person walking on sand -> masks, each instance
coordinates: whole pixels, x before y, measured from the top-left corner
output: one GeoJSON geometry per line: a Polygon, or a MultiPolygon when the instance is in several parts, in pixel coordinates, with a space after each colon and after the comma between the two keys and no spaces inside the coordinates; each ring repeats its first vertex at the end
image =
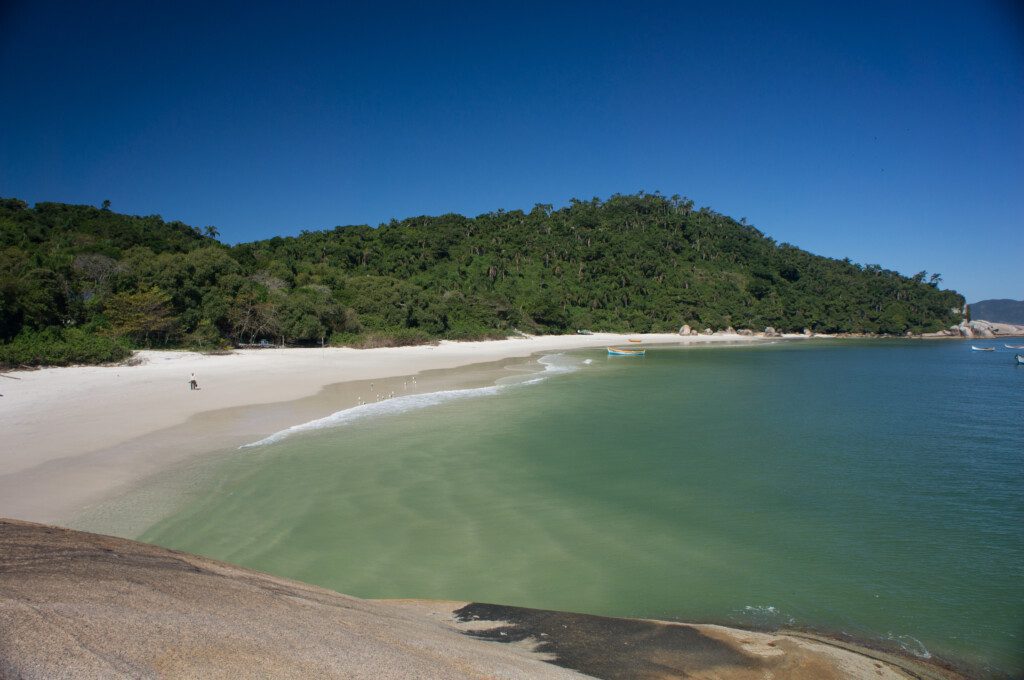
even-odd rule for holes
{"type": "Polygon", "coordinates": [[[190,387],[190,390],[195,390],[199,389],[197,383],[194,371],[190,377],[189,383],[190,387]]]}

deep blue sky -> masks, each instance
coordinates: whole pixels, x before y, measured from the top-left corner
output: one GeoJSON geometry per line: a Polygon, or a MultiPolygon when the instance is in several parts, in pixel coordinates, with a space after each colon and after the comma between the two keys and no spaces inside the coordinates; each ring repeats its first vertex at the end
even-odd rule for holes
{"type": "Polygon", "coordinates": [[[935,271],[970,299],[1024,296],[1024,11],[1020,2],[681,3],[518,2],[498,3],[276,3],[24,2],[0,0],[0,196],[94,204],[110,198],[115,210],[215,226],[232,242],[341,225],[448,212],[468,214],[638,191],[674,192],[751,223],[773,237],[819,253],[908,272],[935,271]]]}

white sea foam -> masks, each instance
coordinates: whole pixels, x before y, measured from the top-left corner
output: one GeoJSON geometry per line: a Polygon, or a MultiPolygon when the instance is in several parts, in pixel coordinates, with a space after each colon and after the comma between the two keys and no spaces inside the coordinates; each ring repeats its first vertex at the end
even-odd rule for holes
{"type": "Polygon", "coordinates": [[[742,620],[754,622],[755,625],[764,626],[795,625],[796,621],[792,616],[784,615],[779,609],[772,605],[745,605],[742,611],[743,613],[742,620]]]}
{"type": "Polygon", "coordinates": [[[499,379],[498,384],[507,386],[516,385],[530,385],[539,383],[554,375],[572,372],[580,369],[586,362],[561,353],[541,356],[538,361],[545,369],[539,373],[532,373],[525,376],[517,376],[499,379]]]}
{"type": "Polygon", "coordinates": [[[538,361],[544,368],[545,373],[564,373],[576,371],[583,365],[591,360],[581,360],[577,357],[570,356],[565,354],[560,353],[542,356],[538,361]]]}
{"type": "Polygon", "coordinates": [[[397,414],[428,407],[455,400],[497,394],[503,387],[499,385],[458,390],[451,390],[400,396],[377,402],[363,404],[336,412],[323,418],[296,425],[272,434],[261,440],[244,445],[240,448],[254,447],[274,443],[294,434],[345,425],[368,417],[397,414]]]}
{"type": "Polygon", "coordinates": [[[909,635],[896,635],[889,631],[885,639],[896,642],[904,651],[918,658],[925,659],[930,659],[932,655],[922,642],[914,637],[909,635]]]}
{"type": "Polygon", "coordinates": [[[532,375],[529,379],[507,382],[485,387],[442,391],[393,397],[377,402],[362,404],[335,412],[325,417],[293,426],[274,433],[258,441],[242,445],[239,449],[261,446],[277,442],[294,434],[341,426],[370,417],[394,415],[437,405],[451,401],[497,394],[502,390],[511,386],[535,384],[555,374],[571,372],[578,369],[580,362],[561,354],[541,356],[539,363],[544,366],[544,372],[532,375]]]}

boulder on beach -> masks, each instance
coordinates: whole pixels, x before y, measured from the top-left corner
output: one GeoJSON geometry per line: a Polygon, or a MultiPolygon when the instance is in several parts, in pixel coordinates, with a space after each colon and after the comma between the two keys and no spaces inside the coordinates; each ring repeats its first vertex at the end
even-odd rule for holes
{"type": "Polygon", "coordinates": [[[679,331],[679,335],[684,336],[688,336],[692,334],[692,328],[688,325],[683,325],[679,331]]]}
{"type": "Polygon", "coordinates": [[[774,327],[769,326],[764,329],[763,335],[766,337],[780,337],[781,334],[778,333],[774,327]]]}

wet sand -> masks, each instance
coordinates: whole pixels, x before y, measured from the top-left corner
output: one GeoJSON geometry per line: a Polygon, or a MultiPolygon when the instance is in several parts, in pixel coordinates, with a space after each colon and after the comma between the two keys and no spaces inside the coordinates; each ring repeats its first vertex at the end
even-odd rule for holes
{"type": "Polygon", "coordinates": [[[65,523],[98,502],[111,497],[143,479],[199,454],[232,449],[288,427],[381,397],[492,384],[509,363],[540,353],[627,343],[629,338],[640,338],[646,343],[692,344],[758,342],[759,338],[729,335],[684,337],[670,334],[629,335],[599,334],[543,337],[367,350],[342,348],[245,350],[226,355],[203,355],[191,352],[138,352],[139,365],[77,367],[8,372],[0,405],[0,515],[35,521],[65,523]],[[201,389],[190,391],[187,380],[193,371],[201,389]]]}

